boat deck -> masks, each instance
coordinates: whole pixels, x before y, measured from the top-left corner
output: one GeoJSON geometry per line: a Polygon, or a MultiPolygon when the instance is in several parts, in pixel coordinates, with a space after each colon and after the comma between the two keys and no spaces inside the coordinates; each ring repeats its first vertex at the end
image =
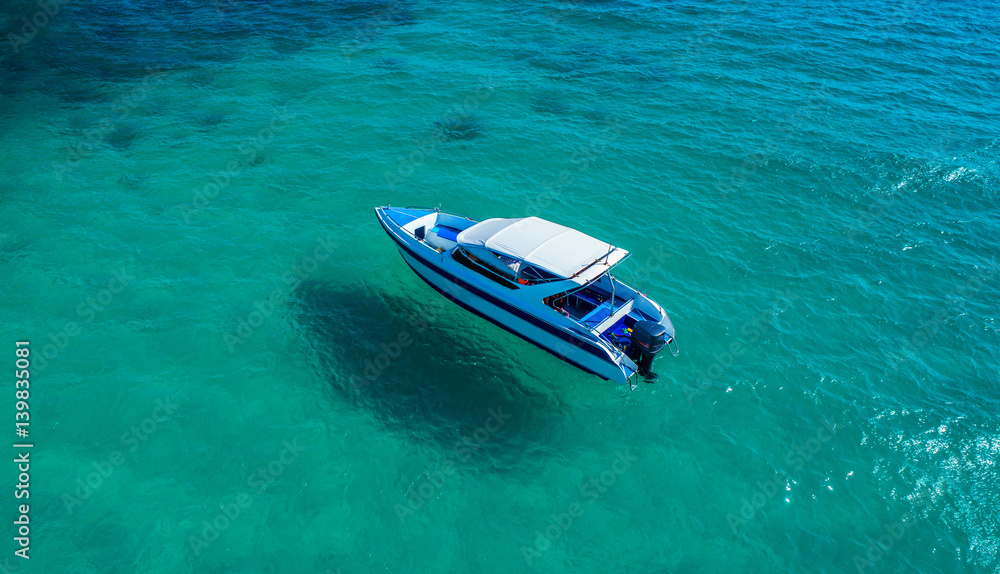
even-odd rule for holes
{"type": "MultiPolygon", "coordinates": [[[[610,297],[605,297],[588,288],[577,292],[567,297],[564,307],[571,317],[586,327],[594,329],[611,316],[612,308],[610,297]]],[[[628,330],[638,321],[654,319],[632,307],[628,312],[602,331],[600,335],[606,340],[622,348],[628,344],[629,340],[628,330]]],[[[614,311],[617,312],[631,301],[619,297],[615,297],[614,311]]]]}

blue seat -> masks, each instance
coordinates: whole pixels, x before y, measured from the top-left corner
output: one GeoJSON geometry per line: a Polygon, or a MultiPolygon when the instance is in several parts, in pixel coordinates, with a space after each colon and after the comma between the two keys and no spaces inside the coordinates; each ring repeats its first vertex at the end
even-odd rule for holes
{"type": "Polygon", "coordinates": [[[604,302],[594,309],[580,321],[592,326],[598,325],[598,324],[611,315],[611,306],[610,302],[604,302]]]}
{"type": "Polygon", "coordinates": [[[460,230],[451,227],[445,226],[436,226],[431,230],[435,233],[440,237],[452,241],[457,241],[457,236],[460,230]]]}

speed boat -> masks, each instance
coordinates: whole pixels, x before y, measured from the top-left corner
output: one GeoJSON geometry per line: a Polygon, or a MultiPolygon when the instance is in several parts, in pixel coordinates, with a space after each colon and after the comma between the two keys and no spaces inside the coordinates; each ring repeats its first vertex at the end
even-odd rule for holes
{"type": "Polygon", "coordinates": [[[374,209],[381,226],[397,246],[404,260],[422,280],[451,301],[587,372],[621,384],[631,384],[637,375],[651,382],[655,375],[651,370],[654,357],[665,347],[676,357],[678,350],[674,340],[674,327],[662,307],[646,295],[613,277],[610,270],[627,258],[630,252],[567,227],[536,217],[488,219],[481,221],[437,209],[384,207],[374,209]]]}

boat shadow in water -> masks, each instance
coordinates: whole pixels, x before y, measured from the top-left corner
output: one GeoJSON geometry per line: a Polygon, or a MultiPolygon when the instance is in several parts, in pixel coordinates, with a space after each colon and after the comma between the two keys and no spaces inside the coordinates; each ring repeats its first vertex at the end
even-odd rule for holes
{"type": "Polygon", "coordinates": [[[545,427],[562,418],[551,396],[523,385],[524,364],[495,346],[479,332],[486,326],[441,298],[427,300],[370,289],[365,286],[346,287],[319,281],[306,281],[297,288],[298,322],[305,327],[316,354],[315,364],[321,378],[329,383],[332,400],[346,400],[371,411],[386,425],[420,437],[441,442],[447,449],[460,443],[455,452],[475,451],[474,446],[490,450],[492,456],[500,454],[492,449],[508,450],[513,456],[550,434],[545,427]]]}

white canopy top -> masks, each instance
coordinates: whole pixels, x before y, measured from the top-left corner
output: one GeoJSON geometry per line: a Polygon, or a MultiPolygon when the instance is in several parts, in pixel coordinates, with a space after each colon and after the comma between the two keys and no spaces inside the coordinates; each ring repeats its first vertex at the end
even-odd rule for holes
{"type": "Polygon", "coordinates": [[[457,234],[457,242],[464,247],[485,248],[546,270],[562,277],[588,281],[596,277],[625,258],[628,252],[573,229],[535,217],[513,219],[489,218],[457,234]],[[590,266],[600,259],[600,264],[590,266]]]}

